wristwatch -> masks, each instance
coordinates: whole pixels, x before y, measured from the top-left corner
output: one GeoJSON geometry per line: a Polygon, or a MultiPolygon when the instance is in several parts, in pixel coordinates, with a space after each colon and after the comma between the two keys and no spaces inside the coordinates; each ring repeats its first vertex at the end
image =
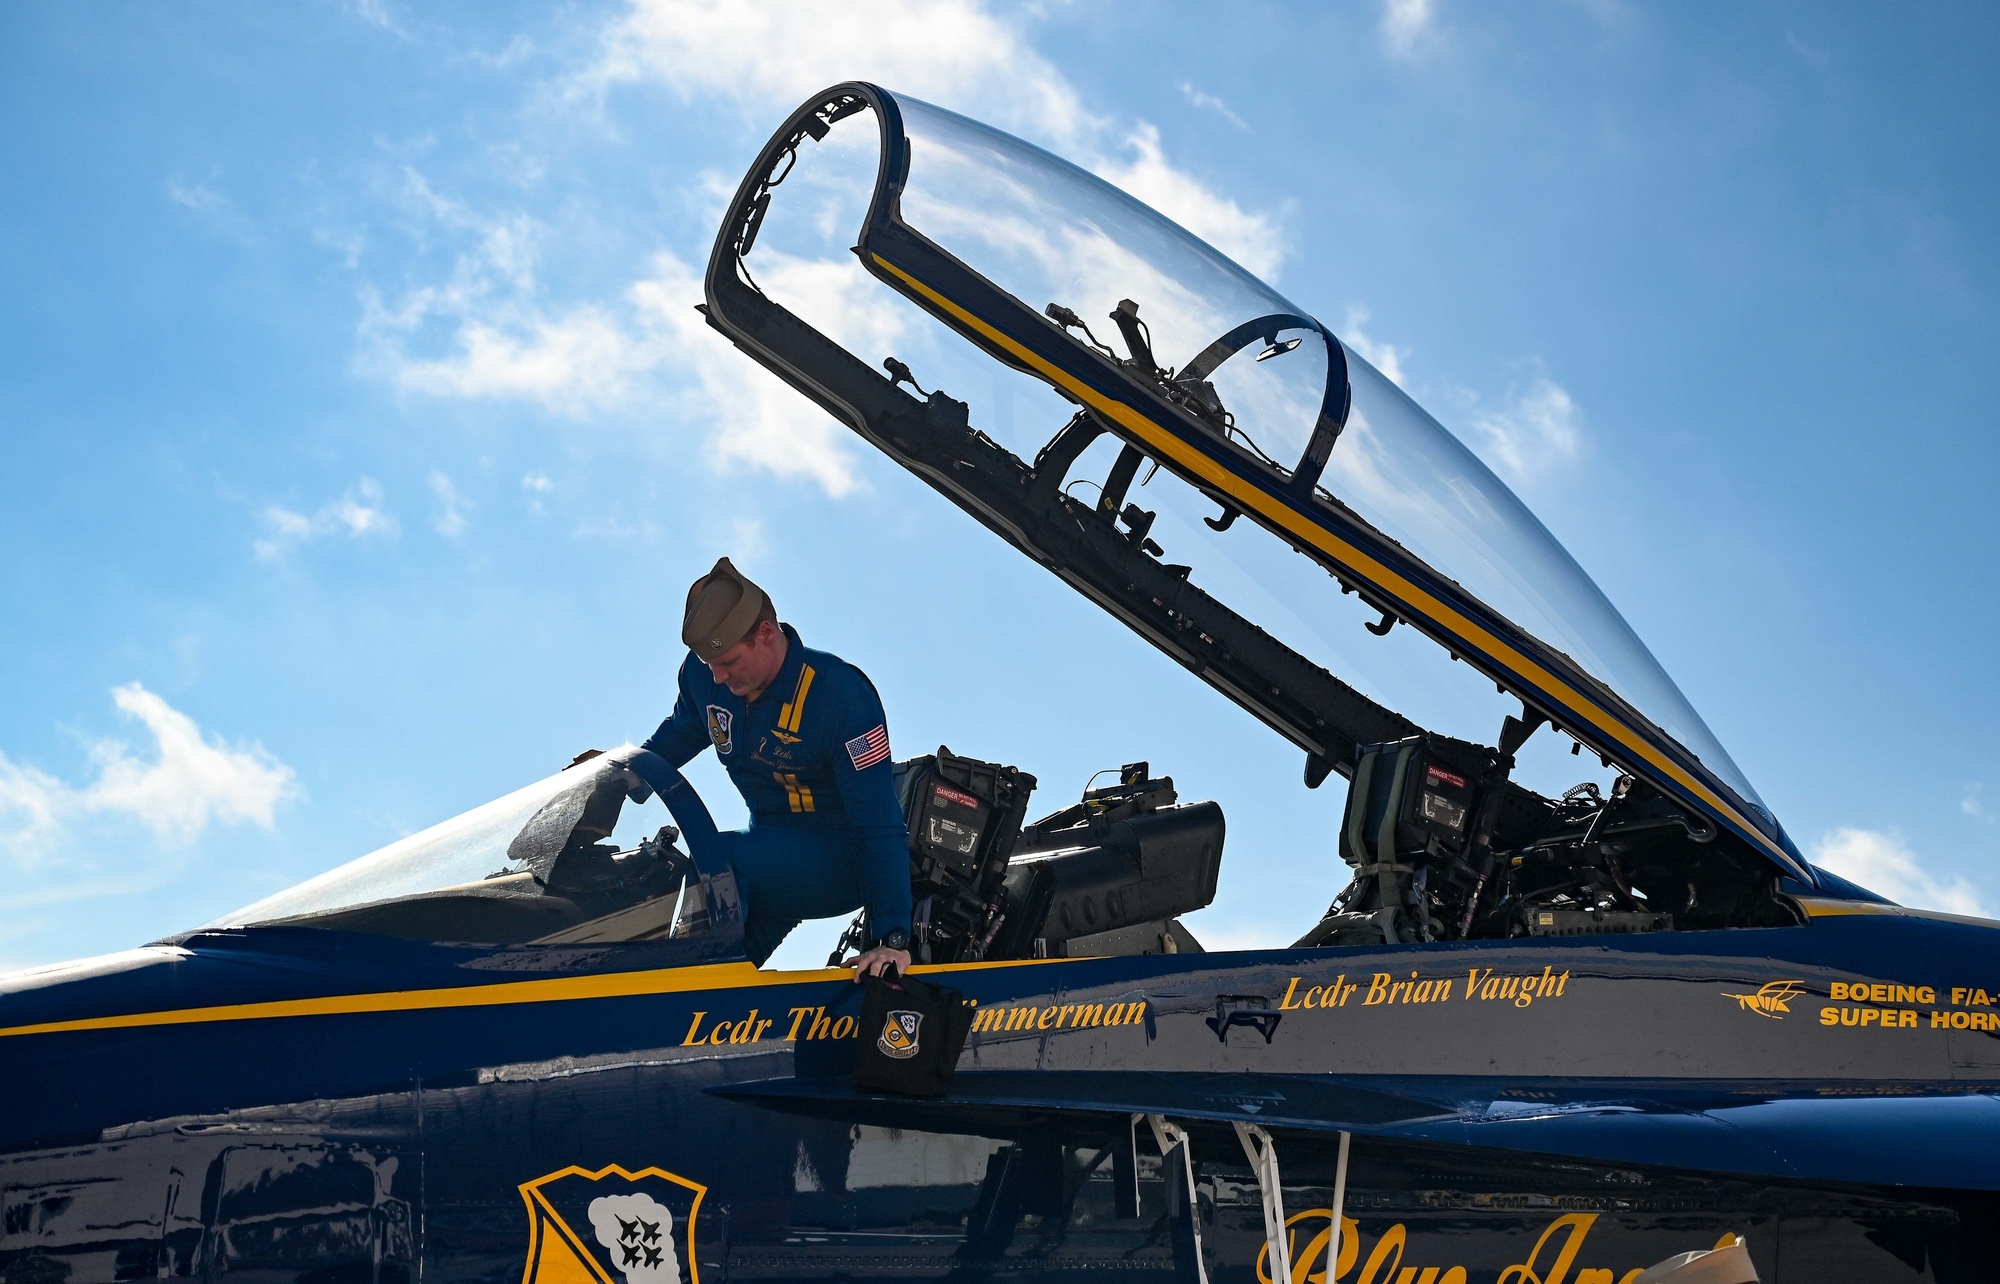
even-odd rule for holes
{"type": "Polygon", "coordinates": [[[908,933],[901,929],[892,929],[881,937],[878,943],[879,947],[899,951],[907,951],[909,947],[909,938],[908,933]]]}

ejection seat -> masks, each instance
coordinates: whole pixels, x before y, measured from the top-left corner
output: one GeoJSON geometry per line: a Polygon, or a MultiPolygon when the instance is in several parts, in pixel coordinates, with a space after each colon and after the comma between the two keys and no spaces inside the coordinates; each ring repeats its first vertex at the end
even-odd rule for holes
{"type": "Polygon", "coordinates": [[[1449,928],[1429,912],[1428,881],[1442,869],[1438,858],[1463,848],[1468,835],[1475,782],[1467,772],[1441,760],[1431,737],[1421,736],[1360,748],[1338,838],[1338,854],[1352,870],[1352,879],[1323,917],[1294,947],[1396,944],[1444,938],[1449,928]]]}

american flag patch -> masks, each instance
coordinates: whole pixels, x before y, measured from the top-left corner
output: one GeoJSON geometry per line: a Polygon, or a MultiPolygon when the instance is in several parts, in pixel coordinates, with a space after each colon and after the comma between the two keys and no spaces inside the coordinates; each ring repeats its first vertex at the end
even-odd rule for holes
{"type": "Polygon", "coordinates": [[[845,747],[856,770],[864,770],[885,760],[890,756],[890,746],[885,724],[879,726],[845,743],[845,747]]]}

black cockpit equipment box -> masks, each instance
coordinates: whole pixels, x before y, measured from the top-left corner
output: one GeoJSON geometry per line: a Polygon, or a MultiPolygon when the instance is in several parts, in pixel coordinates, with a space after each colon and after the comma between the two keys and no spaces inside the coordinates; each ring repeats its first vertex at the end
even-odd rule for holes
{"type": "Polygon", "coordinates": [[[1000,894],[1008,859],[1016,843],[1036,778],[1015,768],[958,756],[942,745],[935,754],[894,763],[895,784],[909,829],[914,908],[912,928],[913,957],[919,962],[959,962],[983,957],[1001,913],[1000,894]]]}
{"type": "Polygon", "coordinates": [[[1222,809],[1214,801],[1178,805],[1171,777],[1151,778],[1146,762],[1121,767],[1119,784],[1086,792],[1083,800],[1025,828],[1006,871],[1003,902],[1005,917],[990,948],[992,957],[1126,955],[1197,951],[1201,948],[1177,917],[1209,905],[1215,897],[1225,830],[1222,809]]]}
{"type": "Polygon", "coordinates": [[[1431,880],[1457,872],[1471,839],[1484,766],[1451,755],[1441,737],[1420,736],[1360,747],[1337,842],[1339,855],[1355,872],[1353,883],[1322,924],[1311,944],[1393,943],[1437,939],[1448,927],[1435,919],[1431,880]]]}

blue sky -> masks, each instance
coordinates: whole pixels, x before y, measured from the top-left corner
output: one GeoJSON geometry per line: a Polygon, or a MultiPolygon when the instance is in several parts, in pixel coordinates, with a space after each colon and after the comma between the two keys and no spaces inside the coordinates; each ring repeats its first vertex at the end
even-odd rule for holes
{"type": "MultiPolygon", "coordinates": [[[[1218,944],[1289,941],[1336,891],[1338,787],[1304,791],[1296,753],[705,334],[689,309],[722,203],[770,129],[809,91],[864,76],[1007,127],[1130,186],[1268,277],[1388,370],[1512,483],[1612,596],[1805,849],[1914,904],[2000,909],[1994,493],[2000,470],[1990,399],[2000,266],[1994,66],[2000,16],[1973,6],[1478,4],[986,7],[969,0],[798,6],[693,2],[417,6],[358,4],[10,6],[0,11],[0,890],[0,966],[108,951],[187,927],[554,770],[579,749],[643,736],[669,707],[684,584],[724,552],[758,575],[805,637],[865,666],[882,689],[899,755],[939,744],[1033,770],[1052,809],[1099,769],[1143,756],[1230,815],[1221,897],[1191,925],[1218,944]]],[[[1440,656],[1382,649],[1346,622],[1334,648],[1367,681],[1455,682],[1440,656]]],[[[1044,428],[1037,401],[984,374],[953,389],[1017,449],[1044,428]]],[[[741,815],[717,771],[697,775],[720,815],[741,815]]]]}

